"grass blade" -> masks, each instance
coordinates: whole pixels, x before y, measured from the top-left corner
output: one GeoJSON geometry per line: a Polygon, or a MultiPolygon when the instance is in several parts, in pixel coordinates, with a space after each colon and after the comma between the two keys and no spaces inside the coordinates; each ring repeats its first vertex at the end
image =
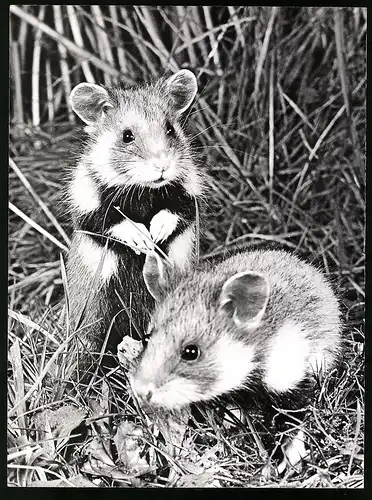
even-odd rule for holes
{"type": "Polygon", "coordinates": [[[71,241],[57,220],[46,205],[37,194],[27,179],[23,174],[14,161],[9,157],[9,164],[13,171],[14,171],[33,198],[43,211],[56,229],[60,234],[64,240],[67,245],[70,246],[71,241]]]}
{"type": "Polygon", "coordinates": [[[48,239],[52,242],[62,250],[66,252],[68,252],[68,248],[51,235],[51,234],[40,226],[26,215],[14,205],[12,204],[14,203],[9,202],[9,207],[14,213],[20,217],[27,223],[37,231],[48,239]]]}
{"type": "Polygon", "coordinates": [[[117,78],[123,76],[128,84],[133,84],[134,80],[122,73],[103,61],[98,57],[79,47],[67,38],[61,35],[56,31],[52,29],[44,23],[39,22],[39,20],[33,16],[27,13],[21,8],[16,5],[9,5],[10,12],[15,15],[26,21],[31,25],[40,29],[40,30],[58,43],[64,46],[72,54],[81,59],[87,60],[100,69],[117,78]]]}

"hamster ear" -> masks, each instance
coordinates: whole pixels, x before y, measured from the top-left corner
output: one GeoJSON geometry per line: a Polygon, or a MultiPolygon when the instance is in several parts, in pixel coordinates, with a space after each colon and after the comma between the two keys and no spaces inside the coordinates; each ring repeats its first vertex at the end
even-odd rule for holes
{"type": "Polygon", "coordinates": [[[166,267],[167,265],[161,257],[155,252],[149,252],[146,256],[146,258],[143,270],[143,277],[147,288],[149,292],[154,298],[157,302],[163,299],[165,295],[165,287],[166,289],[168,275],[166,267]]]}
{"type": "Polygon", "coordinates": [[[186,110],[191,104],[198,90],[197,81],[195,75],[190,71],[186,69],[183,69],[174,74],[165,81],[166,88],[170,94],[178,115],[186,110]]]}
{"type": "Polygon", "coordinates": [[[102,117],[105,110],[109,107],[113,107],[109,100],[109,96],[105,88],[92,83],[79,83],[71,92],[70,97],[70,101],[73,111],[88,125],[95,125],[102,117]]]}
{"type": "Polygon", "coordinates": [[[265,312],[270,293],[270,287],[267,279],[262,274],[251,272],[244,272],[235,274],[225,282],[222,288],[220,296],[220,310],[232,318],[237,326],[244,327],[254,328],[258,326],[265,312]]]}

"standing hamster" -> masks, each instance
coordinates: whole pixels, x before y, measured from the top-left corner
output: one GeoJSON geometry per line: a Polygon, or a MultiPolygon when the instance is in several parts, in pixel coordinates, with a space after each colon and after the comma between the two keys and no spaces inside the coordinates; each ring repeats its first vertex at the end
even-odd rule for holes
{"type": "MultiPolygon", "coordinates": [[[[314,373],[328,373],[339,361],[342,343],[340,314],[338,302],[329,284],[321,272],[292,254],[279,250],[259,250],[235,255],[216,265],[206,265],[186,275],[177,275],[157,256],[151,253],[147,257],[143,272],[149,290],[158,302],[150,323],[148,343],[131,378],[131,384],[136,394],[149,405],[159,405],[168,409],[177,409],[187,404],[211,400],[243,389],[249,394],[266,397],[272,401],[290,401],[312,382],[314,373]]],[[[296,401],[291,401],[291,407],[296,407],[296,401]]]]}
{"type": "Polygon", "coordinates": [[[182,70],[167,78],[129,88],[118,86],[106,88],[90,83],[81,83],[72,90],[70,98],[72,108],[87,126],[88,136],[80,153],[68,190],[68,195],[74,230],[67,268],[69,292],[70,322],[76,327],[87,298],[92,290],[89,306],[85,310],[83,327],[80,334],[85,349],[91,354],[99,352],[110,329],[108,348],[114,351],[124,335],[129,334],[139,338],[124,308],[123,302],[140,331],[147,327],[148,313],[153,307],[153,299],[146,288],[141,274],[145,258],[144,251],[156,245],[169,256],[175,267],[184,270],[192,264],[196,242],[196,204],[202,200],[205,183],[189,139],[184,131],[180,120],[182,113],[189,108],[197,92],[196,77],[189,70],[182,70]],[[93,288],[96,272],[100,272],[97,285],[93,288]]]}

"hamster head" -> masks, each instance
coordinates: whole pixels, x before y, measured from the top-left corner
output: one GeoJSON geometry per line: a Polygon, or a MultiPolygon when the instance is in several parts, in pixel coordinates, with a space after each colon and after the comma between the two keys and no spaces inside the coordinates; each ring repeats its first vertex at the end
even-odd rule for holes
{"type": "Polygon", "coordinates": [[[89,135],[87,152],[85,156],[86,163],[100,180],[110,186],[141,186],[155,189],[176,181],[193,184],[197,191],[198,185],[197,172],[187,138],[180,123],[180,117],[190,106],[197,92],[197,83],[194,74],[187,70],[181,70],[170,77],[161,79],[154,83],[145,84],[130,88],[115,87],[107,88],[91,83],[81,83],[72,90],[70,100],[73,111],[89,126],[85,128],[89,135]]]}
{"type": "Polygon", "coordinates": [[[254,347],[246,342],[247,331],[253,331],[259,325],[267,304],[269,295],[269,284],[262,275],[250,272],[237,274],[226,280],[207,278],[200,272],[190,276],[178,276],[155,254],[148,254],[143,273],[148,290],[158,302],[158,306],[154,312],[149,329],[149,340],[134,371],[129,376],[134,393],[147,405],[161,406],[170,410],[179,408],[188,404],[212,399],[245,386],[247,378],[255,367],[254,347]]]}

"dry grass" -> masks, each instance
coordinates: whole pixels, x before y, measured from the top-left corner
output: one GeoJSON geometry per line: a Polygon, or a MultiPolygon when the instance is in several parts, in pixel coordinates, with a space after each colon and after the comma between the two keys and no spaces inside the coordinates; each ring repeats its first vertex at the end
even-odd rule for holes
{"type": "MultiPolygon", "coordinates": [[[[92,486],[123,486],[165,487],[177,485],[204,485],[213,480],[222,486],[277,486],[363,488],[364,376],[364,228],[365,201],[364,154],[365,146],[366,8],[352,8],[170,7],[11,6],[11,104],[9,248],[8,481],[13,486],[40,484],[92,486]],[[111,83],[120,80],[130,83],[188,66],[197,74],[201,92],[188,120],[211,175],[211,195],[202,247],[203,258],[222,253],[226,247],[276,242],[318,262],[331,277],[343,303],[347,350],[339,372],[319,389],[307,420],[307,440],[311,455],[300,473],[264,479],[258,474],[264,462],[256,443],[257,432],[239,426],[226,429],[217,426],[213,417],[187,432],[187,449],[182,461],[175,461],[149,436],[142,441],[142,452],[154,469],[144,475],[124,466],[116,427],[123,418],[135,422],[142,421],[130,400],[120,373],[114,373],[107,382],[97,374],[91,388],[100,404],[100,411],[83,388],[67,395],[63,382],[69,376],[65,362],[66,333],[59,325],[64,278],[60,252],[65,260],[71,229],[61,204],[61,189],[71,157],[75,119],[65,99],[74,85],[84,80],[111,83]],[[173,476],[166,473],[172,463],[173,476]]],[[[259,428],[259,417],[252,418],[254,428],[259,428]]]]}

